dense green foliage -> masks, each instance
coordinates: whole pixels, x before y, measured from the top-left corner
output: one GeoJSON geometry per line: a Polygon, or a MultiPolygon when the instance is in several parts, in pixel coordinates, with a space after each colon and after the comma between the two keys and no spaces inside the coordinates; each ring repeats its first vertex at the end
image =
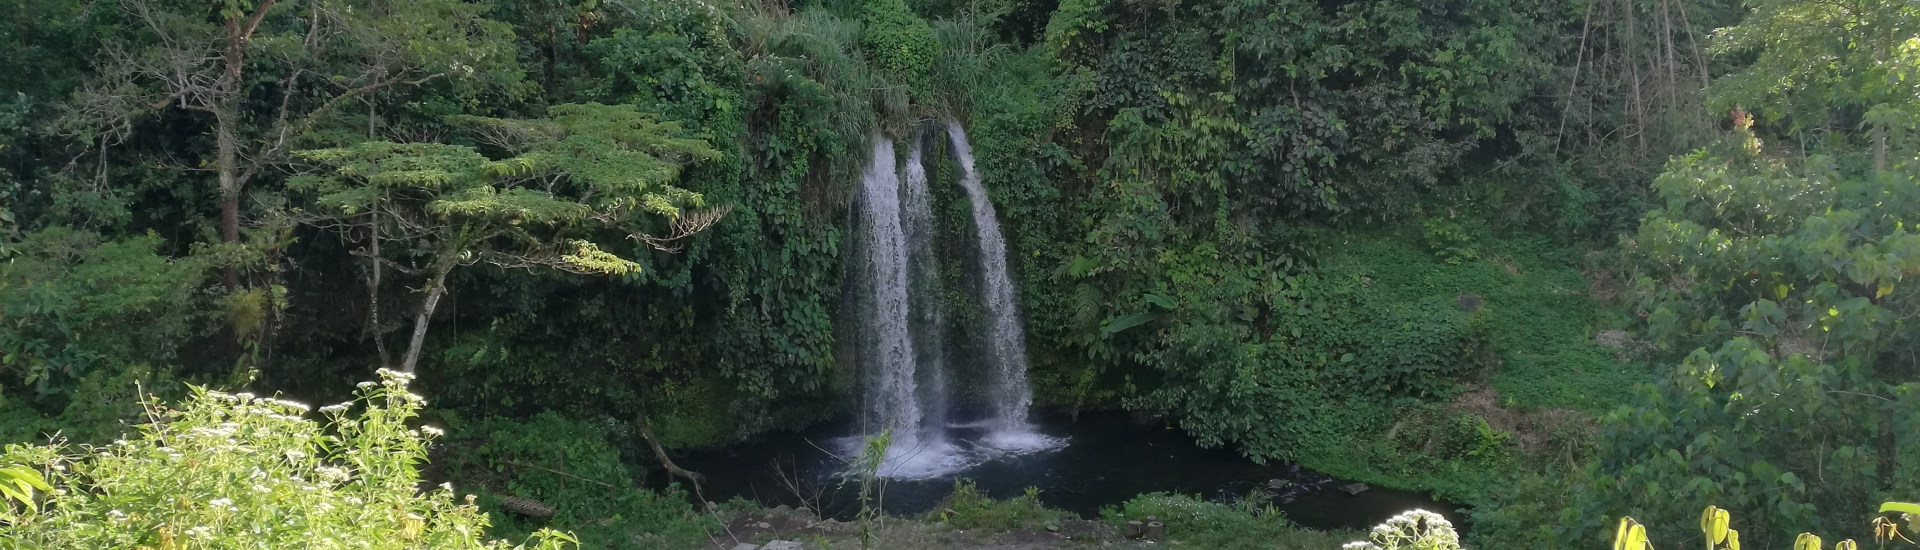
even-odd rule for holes
{"type": "MultiPolygon", "coordinates": [[[[1914,329],[1920,160],[1920,9],[1901,1],[1720,0],[1444,1],[805,0],[786,2],[484,0],[230,0],[217,2],[47,0],[1,4],[0,41],[15,53],[0,61],[0,437],[104,444],[140,422],[140,390],[173,396],[184,382],[336,400],[381,365],[416,372],[453,430],[443,475],[486,490],[480,503],[512,537],[559,526],[603,547],[698,545],[708,527],[676,486],[641,487],[669,450],[710,445],[844,415],[856,389],[842,300],[852,189],[874,139],[912,140],[938,119],[965,127],[1006,234],[1041,405],[1128,408],[1161,416],[1207,444],[1475,504],[1473,536],[1490,547],[1582,547],[1629,513],[1662,531],[1709,502],[1749,519],[1749,543],[1778,546],[1800,529],[1839,533],[1870,504],[1920,490],[1914,329]],[[508,515],[509,496],[552,504],[550,519],[508,515]]],[[[926,141],[943,288],[970,289],[973,224],[945,146],[926,141]]],[[[1153,495],[1115,513],[1191,517],[1193,543],[1229,531],[1284,534],[1277,516],[1153,495]]],[[[962,485],[947,502],[957,526],[1042,522],[1039,500],[995,502],[962,485]]],[[[981,309],[958,290],[940,297],[963,334],[981,309]]]]}
{"type": "Polygon", "coordinates": [[[1104,509],[1102,515],[1110,524],[1121,525],[1128,521],[1139,521],[1151,516],[1166,524],[1168,540],[1193,547],[1226,550],[1246,550],[1270,548],[1335,548],[1345,540],[1341,535],[1298,529],[1286,521],[1282,515],[1269,509],[1250,509],[1209,502],[1189,496],[1154,493],[1140,496],[1118,506],[1104,509]]]}
{"type": "MultiPolygon", "coordinates": [[[[152,402],[146,411],[152,419],[134,438],[91,449],[9,445],[1,461],[51,474],[46,489],[27,511],[8,501],[0,538],[10,548],[256,548],[261,547],[364,548],[525,548],[480,538],[489,519],[470,503],[459,505],[450,486],[420,494],[418,464],[424,460],[434,429],[409,427],[423,400],[407,391],[405,375],[387,375],[378,383],[368,381],[356,400],[323,408],[326,425],[305,418],[307,405],[245,394],[232,395],[200,389],[176,410],[152,402]]],[[[559,549],[572,537],[544,530],[534,536],[532,548],[559,549]]]]}
{"type": "Polygon", "coordinates": [[[474,425],[453,421],[448,427],[457,435],[449,442],[455,450],[444,463],[450,475],[489,491],[476,501],[482,509],[495,514],[495,535],[513,539],[549,525],[608,548],[692,548],[706,542],[711,518],[694,514],[682,491],[653,491],[643,488],[611,442],[620,435],[595,422],[570,420],[556,413],[542,413],[523,423],[494,417],[474,425]],[[506,495],[536,500],[554,507],[554,517],[545,520],[504,513],[503,502],[506,495]]]}
{"type": "Polygon", "coordinates": [[[962,479],[955,481],[952,492],[938,503],[927,515],[927,519],[934,520],[963,529],[1005,530],[1017,528],[1039,528],[1054,524],[1067,515],[1057,510],[1046,508],[1038,499],[1039,489],[1030,488],[1023,496],[997,502],[989,497],[970,480],[962,479]]]}

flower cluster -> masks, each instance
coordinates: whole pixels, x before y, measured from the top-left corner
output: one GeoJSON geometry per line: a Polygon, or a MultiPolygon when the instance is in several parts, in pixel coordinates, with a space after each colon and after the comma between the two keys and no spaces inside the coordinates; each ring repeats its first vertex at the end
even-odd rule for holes
{"type": "Polygon", "coordinates": [[[1370,533],[1371,541],[1350,542],[1342,546],[1342,550],[1460,550],[1461,546],[1457,533],[1450,522],[1439,514],[1419,509],[1415,509],[1397,515],[1372,529],[1370,533]]]}

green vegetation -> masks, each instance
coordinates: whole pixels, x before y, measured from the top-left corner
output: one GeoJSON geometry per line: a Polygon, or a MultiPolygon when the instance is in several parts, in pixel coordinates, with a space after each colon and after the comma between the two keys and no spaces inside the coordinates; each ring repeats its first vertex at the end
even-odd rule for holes
{"type": "Polygon", "coordinates": [[[550,526],[607,548],[635,549],[690,548],[704,543],[713,527],[712,517],[696,514],[682,490],[655,491],[646,489],[613,444],[622,434],[613,433],[605,423],[572,420],[548,411],[523,422],[495,417],[473,424],[449,418],[450,448],[444,466],[451,477],[465,481],[469,491],[484,491],[475,504],[495,517],[493,535],[515,540],[550,526]],[[554,509],[550,518],[535,518],[509,512],[508,498],[531,499],[554,509]]]}
{"type": "Polygon", "coordinates": [[[391,372],[380,383],[368,382],[355,401],[321,408],[327,425],[304,418],[308,406],[288,401],[199,389],[177,410],[152,402],[146,412],[152,420],[137,436],[102,447],[70,450],[59,446],[9,445],[0,463],[8,464],[8,478],[39,489],[40,493],[10,491],[0,539],[10,548],[242,548],[295,546],[373,548],[562,548],[573,537],[549,531],[536,532],[529,546],[480,539],[489,518],[470,504],[458,504],[449,486],[422,493],[418,469],[436,429],[409,427],[423,400],[406,389],[407,376],[391,372]]]}
{"type": "MultiPolygon", "coordinates": [[[[1649,540],[1683,540],[1694,510],[1713,504],[1742,519],[1748,546],[1786,548],[1803,531],[1861,540],[1873,505],[1920,495],[1920,283],[1920,7],[1903,0],[1262,1],[813,0],[775,1],[449,0],[0,1],[0,152],[0,439],[15,444],[0,472],[9,540],[42,545],[253,545],[328,536],[475,546],[490,523],[498,536],[556,546],[564,529],[592,548],[687,548],[707,543],[717,518],[675,453],[844,416],[857,389],[842,298],[852,190],[873,139],[910,139],[926,120],[962,123],[1003,223],[1042,406],[1134,409],[1255,461],[1289,461],[1344,478],[1432,493],[1473,507],[1467,544],[1487,548],[1588,548],[1631,515],[1649,540]],[[325,426],[243,391],[331,402],[363,393],[365,415],[334,414],[325,426]],[[392,382],[355,390],[380,367],[415,373],[436,407],[424,411],[392,382]],[[410,434],[416,412],[453,430],[421,474],[425,441],[410,434]],[[473,507],[407,486],[424,475],[477,494],[473,507]],[[277,505],[313,510],[306,525],[265,522],[277,505]],[[192,439],[229,423],[271,431],[192,439]],[[150,529],[112,529],[114,509],[150,529]],[[347,476],[306,492],[323,467],[347,476]]],[[[1333,547],[1346,538],[1299,530],[1265,509],[1147,494],[1108,515],[1171,517],[1169,537],[1197,547],[1333,547]]],[[[963,483],[928,518],[955,529],[1019,530],[1066,520],[1035,495],[998,502],[963,483]]],[[[944,146],[928,142],[936,255],[967,259],[973,224],[944,146]]],[[[1446,548],[1416,519],[1378,548],[1446,548]]],[[[953,291],[945,308],[965,328],[979,307],[953,291]]],[[[862,543],[886,540],[871,508],[862,516],[862,543]]],[[[965,289],[974,276],[947,260],[946,289],[965,289]]]]}
{"type": "Polygon", "coordinates": [[[1338,548],[1346,535],[1299,529],[1286,521],[1282,515],[1270,509],[1251,509],[1203,501],[1194,497],[1154,493],[1142,495],[1117,507],[1104,509],[1102,515],[1107,522],[1116,526],[1153,516],[1167,525],[1167,539],[1191,547],[1227,550],[1277,548],[1338,548]]]}
{"type": "Polygon", "coordinates": [[[1050,524],[1056,524],[1069,514],[1047,508],[1040,502],[1038,489],[1030,487],[1023,496],[1002,501],[996,501],[988,497],[971,480],[961,479],[955,481],[952,492],[926,514],[925,519],[940,522],[964,529],[978,529],[1005,530],[1017,528],[1040,528],[1050,524]]]}

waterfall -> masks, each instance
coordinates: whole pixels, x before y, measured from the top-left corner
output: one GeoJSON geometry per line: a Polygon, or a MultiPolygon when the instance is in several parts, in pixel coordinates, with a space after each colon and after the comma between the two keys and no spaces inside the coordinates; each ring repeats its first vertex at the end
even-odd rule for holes
{"type": "Polygon", "coordinates": [[[871,163],[863,175],[860,191],[862,234],[866,248],[862,293],[861,361],[865,364],[868,432],[891,430],[897,442],[914,435],[920,428],[921,412],[916,393],[915,354],[908,327],[909,304],[906,238],[901,221],[899,184],[891,141],[877,134],[873,140],[871,163]]]}
{"type": "Polygon", "coordinates": [[[946,325],[939,269],[933,246],[935,236],[927,174],[923,160],[923,140],[916,136],[911,145],[906,163],[902,168],[902,217],[908,250],[909,328],[914,344],[919,399],[927,438],[944,442],[949,405],[944,337],[946,325]]]}
{"type": "MultiPolygon", "coordinates": [[[[913,146],[903,193],[902,178],[897,174],[893,144],[884,136],[874,135],[871,162],[863,175],[859,193],[861,235],[864,252],[859,259],[859,286],[860,360],[865,377],[865,430],[870,436],[889,431],[892,439],[880,466],[881,476],[909,478],[936,477],[960,468],[964,463],[944,436],[945,375],[939,368],[939,341],[916,342],[916,338],[937,338],[938,333],[925,330],[926,312],[915,312],[916,295],[912,283],[917,275],[932,275],[930,268],[915,269],[916,264],[930,264],[930,218],[918,143],[913,146]],[[929,415],[924,403],[937,403],[936,415],[929,415]],[[923,363],[929,356],[936,359],[932,364],[923,363]],[[917,353],[916,343],[926,350],[917,353]]],[[[855,441],[848,450],[857,453],[863,442],[855,441]]]]}
{"type": "Polygon", "coordinates": [[[988,390],[993,427],[987,439],[988,445],[1011,450],[1043,448],[1053,445],[1051,440],[1032,433],[1027,417],[1032,398],[1028,379],[1023,325],[1018,310],[1018,306],[1008,274],[1006,245],[1000,231],[995,208],[982,184],[966,134],[957,121],[948,120],[946,124],[951,150],[960,170],[960,184],[971,203],[978,248],[978,272],[981,282],[981,300],[988,315],[986,350],[989,363],[988,390]]]}
{"type": "Polygon", "coordinates": [[[869,437],[888,432],[892,437],[878,473],[885,477],[915,479],[939,477],[1001,455],[1056,447],[1059,441],[1033,433],[1026,419],[1031,397],[1026,372],[1024,335],[1007,270],[1006,250],[993,207],[981,185],[965,134],[955,123],[947,123],[950,148],[960,169],[960,184],[972,202],[979,252],[978,274],[987,323],[983,359],[990,417],[980,444],[964,450],[948,440],[948,403],[950,399],[944,337],[947,325],[940,287],[940,270],[933,246],[935,227],[923,149],[928,134],[912,139],[904,166],[896,166],[894,144],[883,135],[874,135],[870,162],[862,176],[857,203],[857,228],[849,260],[849,275],[853,281],[849,322],[857,326],[857,360],[863,376],[863,436],[844,440],[842,449],[857,455],[869,437]]]}

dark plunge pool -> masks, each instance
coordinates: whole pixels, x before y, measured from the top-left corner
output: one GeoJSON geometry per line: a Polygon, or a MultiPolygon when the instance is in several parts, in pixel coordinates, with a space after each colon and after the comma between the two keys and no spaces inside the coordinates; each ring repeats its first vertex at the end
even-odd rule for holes
{"type": "MultiPolygon", "coordinates": [[[[1065,446],[1041,452],[998,458],[947,476],[922,480],[889,480],[884,485],[883,509],[892,514],[915,514],[929,511],[950,492],[956,479],[970,479],[996,500],[1021,496],[1027,487],[1038,487],[1043,504],[1093,518],[1103,506],[1117,505],[1141,493],[1162,492],[1201,496],[1210,500],[1236,500],[1258,490],[1272,495],[1274,504],[1296,523],[1318,529],[1365,529],[1401,511],[1416,508],[1442,513],[1461,526],[1455,507],[1420,494],[1376,487],[1351,495],[1336,489],[1349,483],[1291,465],[1252,463],[1229,448],[1204,449],[1182,431],[1123,412],[1082,412],[1076,421],[1064,414],[1037,414],[1034,423],[1041,434],[1065,439],[1065,446]]],[[[803,432],[772,434],[754,442],[685,457],[677,462],[706,476],[705,490],[708,500],[723,501],[738,496],[769,505],[811,506],[830,516],[848,519],[858,511],[858,484],[839,475],[848,469],[844,458],[838,456],[852,427],[842,424],[817,426],[803,432]]]]}

